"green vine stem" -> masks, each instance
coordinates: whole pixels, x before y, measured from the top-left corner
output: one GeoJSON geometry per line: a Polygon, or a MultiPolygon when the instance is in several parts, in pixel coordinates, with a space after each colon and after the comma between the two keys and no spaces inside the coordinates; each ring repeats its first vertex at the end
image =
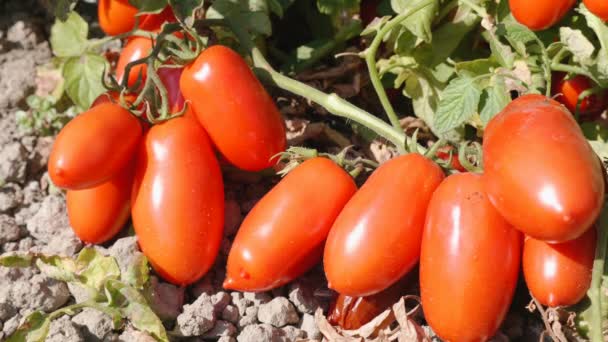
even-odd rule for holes
{"type": "Polygon", "coordinates": [[[599,221],[598,228],[598,236],[595,255],[595,259],[593,264],[591,285],[587,293],[591,302],[589,318],[590,342],[604,342],[603,334],[602,315],[603,310],[602,305],[602,283],[605,267],[605,260],[607,255],[608,233],[608,204],[604,204],[599,221]]]}
{"type": "Polygon", "coordinates": [[[403,21],[410,17],[424,8],[433,4],[434,0],[427,0],[407,11],[398,15],[386,23],[377,33],[372,41],[371,45],[363,52],[372,84],[389,119],[392,125],[396,129],[402,129],[397,115],[389,100],[378,73],[376,62],[376,54],[385,36],[389,32],[403,21]]]}

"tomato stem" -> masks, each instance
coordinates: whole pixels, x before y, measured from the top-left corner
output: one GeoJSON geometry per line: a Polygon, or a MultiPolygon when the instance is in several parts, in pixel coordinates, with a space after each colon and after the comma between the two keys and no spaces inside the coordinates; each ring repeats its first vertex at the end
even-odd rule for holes
{"type": "Polygon", "coordinates": [[[434,0],[428,0],[414,7],[410,10],[398,15],[389,21],[378,31],[371,44],[364,52],[365,59],[372,84],[386,113],[392,125],[395,129],[402,129],[397,115],[389,100],[378,73],[376,62],[376,55],[380,45],[383,41],[386,34],[392,31],[394,27],[401,24],[401,22],[428,6],[433,4],[434,0]]]}
{"type": "Polygon", "coordinates": [[[591,302],[589,320],[590,342],[600,342],[604,341],[603,337],[602,310],[602,280],[604,273],[607,253],[608,235],[608,205],[604,204],[600,217],[598,227],[598,236],[595,255],[595,259],[593,264],[591,285],[587,294],[591,302]]]}

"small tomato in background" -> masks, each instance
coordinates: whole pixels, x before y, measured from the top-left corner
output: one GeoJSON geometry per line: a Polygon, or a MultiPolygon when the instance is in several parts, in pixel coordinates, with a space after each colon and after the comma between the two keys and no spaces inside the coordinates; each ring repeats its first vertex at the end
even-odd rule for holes
{"type": "Polygon", "coordinates": [[[447,162],[450,158],[450,152],[451,154],[451,159],[450,166],[455,170],[462,172],[466,172],[466,170],[462,165],[459,159],[458,152],[451,146],[446,146],[448,147],[443,147],[438,150],[437,153],[437,157],[447,162]]]}
{"type": "Polygon", "coordinates": [[[439,186],[433,195],[428,208],[422,241],[420,264],[420,282],[422,305],[426,320],[439,337],[447,341],[486,341],[495,334],[509,309],[518,278],[520,264],[522,237],[493,207],[484,190],[481,176],[470,173],[459,173],[450,176],[439,186]]]}
{"type": "Polygon", "coordinates": [[[160,13],[154,14],[145,14],[141,15],[139,28],[146,31],[159,32],[163,24],[168,23],[173,23],[178,22],[171,7],[167,5],[160,13]]]}
{"type": "Polygon", "coordinates": [[[203,276],[213,264],[218,253],[223,233],[224,207],[224,193],[222,175],[216,158],[207,134],[197,121],[191,116],[180,116],[151,127],[139,149],[136,162],[136,170],[132,196],[132,221],[142,250],[158,274],[166,280],[177,285],[191,284],[203,276]]]}
{"type": "Polygon", "coordinates": [[[360,189],[345,206],[332,227],[325,246],[324,257],[324,265],[329,287],[342,294],[353,296],[368,296],[379,292],[389,287],[412,269],[420,258],[420,246],[428,202],[432,194],[445,177],[438,165],[421,155],[412,153],[389,160],[376,169],[360,189]]]}
{"type": "Polygon", "coordinates": [[[511,12],[517,21],[530,29],[535,31],[547,29],[558,22],[572,9],[576,2],[576,0],[537,0],[533,1],[527,0],[509,0],[509,5],[511,12]]]}
{"type": "Polygon", "coordinates": [[[70,225],[77,236],[83,241],[88,243],[99,244],[107,241],[114,237],[124,226],[130,216],[130,200],[134,169],[133,162],[108,181],[92,188],[80,190],[68,190],[66,196],[67,209],[70,225]]]}
{"type": "Polygon", "coordinates": [[[603,172],[598,158],[587,141],[574,118],[561,104],[542,95],[525,95],[513,101],[486,126],[483,143],[484,187],[490,200],[503,217],[515,227],[533,238],[550,242],[563,242],[575,239],[583,234],[596,220],[600,212],[604,199],[604,189],[603,172]]]}
{"type": "Polygon", "coordinates": [[[135,16],[138,12],[137,8],[130,5],[128,1],[118,0],[99,0],[98,5],[98,18],[101,29],[108,35],[117,35],[131,31],[134,27],[136,21],[135,16]]]}
{"type": "Polygon", "coordinates": [[[223,288],[245,291],[266,291],[283,285],[299,276],[321,261],[324,243],[334,221],[344,206],[357,190],[355,183],[351,176],[334,162],[326,158],[319,157],[308,160],[295,168],[258,202],[244,220],[235,238],[228,257],[226,278],[223,288]]]}
{"type": "Polygon", "coordinates": [[[142,134],[142,125],[139,119],[116,103],[102,103],[95,106],[72,119],[59,133],[53,145],[48,163],[48,172],[53,183],[59,187],[74,190],[90,188],[104,183],[124,169],[132,158],[140,141],[142,134]]]}
{"type": "Polygon", "coordinates": [[[597,16],[604,21],[608,21],[608,3],[604,0],[582,0],[585,5],[589,10],[591,12],[597,16]]]}
{"type": "MultiPolygon", "coordinates": [[[[123,49],[118,60],[116,68],[116,77],[118,82],[122,82],[125,76],[127,63],[129,63],[148,56],[152,48],[153,42],[151,38],[136,36],[128,40],[123,49]]],[[[147,64],[141,64],[132,68],[129,73],[127,82],[129,87],[134,86],[141,72],[141,84],[145,83],[147,72],[147,64]]]]}
{"type": "Polygon", "coordinates": [[[523,270],[527,285],[532,294],[541,304],[552,307],[573,305],[579,302],[585,295],[590,286],[592,275],[592,269],[595,256],[597,233],[596,227],[592,226],[587,232],[577,239],[557,244],[550,244],[542,241],[527,237],[524,243],[523,256],[523,270]]]}
{"type": "Polygon", "coordinates": [[[194,112],[209,134],[215,146],[228,161],[239,168],[249,171],[259,171],[275,164],[277,154],[285,150],[286,144],[285,128],[282,117],[273,100],[239,54],[227,47],[215,45],[202,52],[193,63],[185,67],[180,80],[180,88],[185,99],[191,102],[194,112]]]}
{"type": "MultiPolygon", "coordinates": [[[[574,114],[581,94],[585,91],[593,87],[593,82],[585,76],[579,75],[570,78],[566,78],[566,73],[554,73],[552,84],[552,94],[555,95],[555,100],[556,100],[566,106],[570,112],[574,114]]],[[[607,107],[608,103],[606,91],[600,94],[595,94],[585,97],[581,102],[579,108],[580,115],[585,117],[599,114],[607,107]]]]}

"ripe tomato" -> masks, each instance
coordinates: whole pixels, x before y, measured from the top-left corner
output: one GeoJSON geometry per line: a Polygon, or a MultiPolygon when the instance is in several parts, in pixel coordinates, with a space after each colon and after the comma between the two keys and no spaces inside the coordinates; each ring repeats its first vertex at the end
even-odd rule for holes
{"type": "Polygon", "coordinates": [[[608,3],[604,0],[582,0],[585,5],[589,10],[591,12],[597,16],[604,21],[608,21],[608,3]]]}
{"type": "Polygon", "coordinates": [[[66,197],[68,215],[71,227],[80,239],[88,243],[99,244],[107,241],[114,237],[122,228],[130,217],[130,200],[133,177],[133,164],[126,167],[108,181],[92,188],[80,190],[68,190],[66,197]]]}
{"type": "Polygon", "coordinates": [[[541,304],[553,307],[573,305],[580,301],[585,295],[591,283],[592,270],[595,254],[597,232],[595,227],[591,227],[587,232],[577,239],[558,244],[549,244],[542,241],[527,237],[524,244],[523,255],[523,270],[527,285],[531,292],[541,304]]]}
{"type": "Polygon", "coordinates": [[[422,304],[426,320],[432,328],[444,341],[486,341],[495,334],[506,314],[510,305],[517,282],[520,262],[522,238],[520,233],[509,225],[493,207],[484,191],[481,176],[470,173],[459,173],[447,177],[434,193],[429,205],[423,237],[420,264],[420,281],[422,304]]]}
{"type": "Polygon", "coordinates": [[[549,242],[562,242],[574,239],[583,234],[593,223],[599,214],[604,197],[603,173],[597,157],[585,139],[578,125],[570,113],[557,102],[540,95],[526,95],[513,101],[489,123],[485,131],[483,145],[484,166],[485,170],[484,179],[485,188],[491,201],[504,218],[515,227],[531,237],[549,242]]]}
{"type": "Polygon", "coordinates": [[[447,162],[450,158],[450,152],[452,152],[450,166],[455,170],[462,172],[466,172],[466,170],[461,163],[459,159],[458,152],[454,150],[452,146],[446,146],[448,147],[443,147],[437,151],[437,156],[441,159],[447,162]]]}
{"type": "Polygon", "coordinates": [[[48,162],[48,171],[51,179],[55,185],[67,189],[76,190],[93,187],[107,181],[122,170],[132,158],[142,135],[142,126],[137,118],[115,103],[102,103],[75,117],[61,130],[54,143],[48,162]]]}
{"type": "Polygon", "coordinates": [[[181,116],[153,126],[147,133],[137,156],[135,179],[132,196],[132,214],[133,224],[142,250],[156,271],[166,280],[178,285],[186,285],[192,283],[204,275],[213,264],[218,252],[223,233],[224,205],[224,197],[222,175],[216,158],[207,135],[203,128],[191,117],[181,116]]]}
{"type": "MultiPolygon", "coordinates": [[[[580,94],[585,91],[593,87],[592,81],[585,76],[579,75],[573,77],[569,79],[565,79],[566,73],[554,73],[552,85],[552,95],[558,95],[554,98],[559,102],[566,106],[570,112],[575,113],[580,94]]],[[[583,116],[590,116],[601,113],[605,109],[608,104],[606,98],[606,94],[596,94],[584,98],[581,102],[579,112],[583,116]]]]}
{"type": "Polygon", "coordinates": [[[236,236],[228,257],[227,272],[224,288],[243,291],[266,291],[283,285],[304,273],[321,260],[324,241],[334,221],[344,206],[356,191],[356,186],[351,176],[331,160],[324,158],[315,158],[306,161],[297,167],[258,202],[245,219],[236,236]]]}
{"type": "Polygon", "coordinates": [[[168,6],[159,13],[155,14],[145,14],[141,15],[139,28],[146,31],[159,32],[163,24],[168,23],[173,23],[178,22],[171,7],[168,6]]]}
{"type": "MultiPolygon", "coordinates": [[[[126,68],[127,64],[147,56],[150,52],[152,48],[152,39],[145,37],[138,36],[132,38],[125,44],[124,48],[119,57],[116,68],[116,76],[118,81],[121,82],[125,76],[126,68]]],[[[143,63],[132,68],[128,76],[128,86],[133,86],[136,82],[140,73],[142,78],[141,84],[146,81],[147,70],[147,66],[143,63]]]]}
{"type": "Polygon", "coordinates": [[[509,0],[509,4],[511,12],[517,21],[532,30],[543,30],[550,27],[559,21],[572,9],[576,2],[576,0],[538,0],[534,1],[524,0],[509,0]]]}
{"type": "Polygon", "coordinates": [[[341,294],[332,302],[329,312],[328,320],[331,324],[338,325],[342,328],[348,330],[357,329],[367,323],[387,309],[399,300],[404,295],[414,291],[412,284],[418,284],[417,274],[418,275],[417,269],[414,270],[388,288],[376,294],[365,297],[353,297],[341,294]]]}
{"type": "Polygon", "coordinates": [[[235,52],[227,47],[216,45],[207,49],[191,64],[185,67],[180,82],[180,87],[185,99],[191,102],[196,115],[209,134],[216,147],[233,165],[248,171],[258,171],[272,166],[277,159],[272,157],[285,149],[286,141],[284,124],[281,115],[273,101],[243,59],[235,52]]]}
{"type": "Polygon", "coordinates": [[[352,296],[367,296],[380,292],[394,283],[414,267],[420,257],[420,246],[427,206],[433,192],[445,177],[439,166],[419,154],[409,154],[392,159],[380,166],[370,177],[344,208],[331,229],[325,246],[324,265],[329,287],[340,293],[352,296]]]}
{"type": "Polygon", "coordinates": [[[160,79],[166,88],[167,90],[168,99],[170,110],[173,113],[179,112],[183,109],[185,101],[181,92],[179,85],[180,79],[184,68],[159,68],[157,72],[160,79]]]}
{"type": "Polygon", "coordinates": [[[138,12],[136,8],[130,5],[128,1],[118,0],[99,0],[98,7],[98,18],[101,29],[108,35],[116,35],[128,32],[133,29],[136,21],[135,16],[138,12]]]}

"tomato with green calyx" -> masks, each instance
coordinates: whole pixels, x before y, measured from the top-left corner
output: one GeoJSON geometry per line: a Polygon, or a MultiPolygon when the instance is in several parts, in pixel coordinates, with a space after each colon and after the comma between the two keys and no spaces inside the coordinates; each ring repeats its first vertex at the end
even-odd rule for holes
{"type": "Polygon", "coordinates": [[[455,170],[462,172],[466,172],[466,170],[460,161],[458,153],[452,146],[449,146],[440,148],[437,152],[437,157],[446,162],[451,159],[450,163],[450,167],[455,170]]]}
{"type": "Polygon", "coordinates": [[[526,0],[509,0],[509,4],[511,12],[517,21],[532,30],[543,30],[552,26],[558,22],[572,9],[576,2],[576,0],[538,0],[534,1],[526,0]]]}
{"type": "Polygon", "coordinates": [[[145,14],[141,15],[139,28],[146,31],[157,32],[161,29],[163,24],[168,23],[173,23],[178,22],[171,7],[168,6],[159,13],[155,14],[145,14]]]}
{"type": "MultiPolygon", "coordinates": [[[[582,93],[592,88],[593,84],[591,80],[586,77],[581,75],[577,75],[571,78],[566,78],[566,73],[554,73],[552,81],[552,93],[557,101],[566,106],[570,112],[575,113],[579,102],[579,98],[582,93]]],[[[594,116],[601,113],[608,106],[607,95],[605,91],[600,94],[595,94],[587,96],[580,101],[579,112],[581,116],[594,116]]]]}
{"type": "Polygon", "coordinates": [[[604,197],[604,185],[602,168],[598,159],[572,115],[559,103],[540,95],[525,95],[513,101],[500,113],[491,120],[484,133],[483,150],[484,179],[485,189],[492,203],[505,219],[515,227],[533,238],[550,242],[564,242],[579,237],[594,223],[600,212],[604,197]]]}
{"type": "Polygon", "coordinates": [[[130,217],[130,201],[134,170],[132,162],[116,175],[106,182],[91,188],[79,190],[68,190],[66,196],[67,209],[70,225],[77,236],[84,242],[95,244],[99,244],[107,241],[114,237],[122,228],[130,217]]]}
{"type": "Polygon", "coordinates": [[[582,0],[585,5],[589,10],[591,12],[598,17],[604,21],[608,21],[608,3],[604,0],[582,0]]]}
{"type": "Polygon", "coordinates": [[[422,243],[420,263],[420,281],[422,305],[426,320],[439,337],[448,341],[485,341],[492,337],[497,331],[509,308],[517,282],[520,263],[522,235],[505,221],[492,205],[485,193],[481,176],[470,173],[459,173],[450,176],[439,186],[433,195],[428,208],[422,243]]]}
{"type": "Polygon", "coordinates": [[[216,45],[204,50],[193,63],[185,67],[180,82],[180,87],[185,99],[190,101],[196,115],[209,134],[214,144],[227,160],[239,168],[250,171],[259,171],[273,165],[276,161],[276,155],[284,150],[286,145],[285,129],[281,115],[272,99],[245,62],[236,52],[224,46],[216,45]]]}
{"type": "Polygon", "coordinates": [[[445,177],[439,165],[419,154],[408,154],[388,161],[375,170],[368,180],[346,205],[336,220],[329,234],[324,251],[324,265],[329,287],[342,294],[353,296],[368,296],[384,290],[401,278],[415,266],[420,256],[420,246],[427,206],[433,192],[445,177]]]}
{"type": "Polygon", "coordinates": [[[75,190],[90,188],[104,183],[124,169],[132,158],[142,137],[142,125],[139,120],[128,111],[114,103],[102,103],[77,116],[66,125],[59,133],[52,148],[48,163],[48,172],[53,183],[58,187],[75,190]]]}
{"type": "Polygon", "coordinates": [[[132,219],[141,249],[159,275],[169,282],[179,285],[191,284],[203,276],[213,264],[218,253],[223,233],[224,207],[224,197],[222,175],[214,152],[206,132],[193,117],[181,116],[153,126],[147,133],[137,155],[135,179],[132,196],[132,219]]]}
{"type": "Polygon", "coordinates": [[[591,227],[587,232],[577,239],[557,244],[553,244],[527,237],[524,244],[523,255],[523,269],[526,282],[531,293],[541,304],[552,307],[573,305],[579,302],[585,295],[590,286],[596,245],[597,231],[595,227],[591,227]]]}
{"type": "MultiPolygon", "coordinates": [[[[151,38],[138,36],[130,39],[125,45],[118,60],[116,68],[116,77],[119,82],[123,82],[125,76],[127,64],[148,56],[152,49],[153,42],[151,38]]],[[[127,83],[129,87],[134,86],[138,79],[141,73],[141,84],[145,83],[147,72],[147,66],[145,63],[134,66],[130,71],[127,77],[127,83]]]]}
{"type": "Polygon", "coordinates": [[[136,19],[135,16],[137,14],[138,10],[126,1],[118,0],[99,0],[98,7],[98,19],[101,29],[108,35],[117,35],[131,31],[134,27],[136,19]]]}
{"type": "Polygon", "coordinates": [[[257,203],[244,220],[236,236],[228,257],[226,280],[224,282],[224,288],[243,291],[265,291],[284,285],[307,271],[321,260],[324,243],[332,224],[344,206],[356,191],[356,186],[351,176],[334,162],[326,158],[319,157],[307,160],[292,171],[257,203]]]}

